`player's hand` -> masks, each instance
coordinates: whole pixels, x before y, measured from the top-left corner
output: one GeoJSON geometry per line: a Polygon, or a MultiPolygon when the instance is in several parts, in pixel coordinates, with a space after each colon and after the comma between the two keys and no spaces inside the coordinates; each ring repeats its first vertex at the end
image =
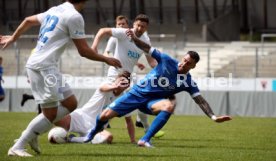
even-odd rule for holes
{"type": "Polygon", "coordinates": [[[121,68],[122,66],[120,61],[114,58],[108,57],[106,57],[106,63],[109,65],[113,66],[117,68],[121,68]]]}
{"type": "Polygon", "coordinates": [[[118,84],[118,88],[124,88],[129,86],[129,82],[126,78],[122,77],[119,82],[118,84]]]}
{"type": "Polygon", "coordinates": [[[10,45],[10,44],[14,42],[14,41],[13,37],[9,35],[5,36],[0,35],[0,44],[2,47],[2,49],[4,49],[10,45]]]}
{"type": "Polygon", "coordinates": [[[226,121],[232,120],[233,119],[229,116],[226,115],[222,116],[217,116],[215,120],[214,121],[218,123],[220,123],[226,121]]]}
{"type": "Polygon", "coordinates": [[[126,35],[130,38],[133,39],[137,38],[133,31],[131,29],[127,29],[126,31],[126,35]]]}
{"type": "Polygon", "coordinates": [[[140,63],[135,64],[137,65],[137,66],[140,70],[144,70],[145,68],[144,64],[140,63]]]}

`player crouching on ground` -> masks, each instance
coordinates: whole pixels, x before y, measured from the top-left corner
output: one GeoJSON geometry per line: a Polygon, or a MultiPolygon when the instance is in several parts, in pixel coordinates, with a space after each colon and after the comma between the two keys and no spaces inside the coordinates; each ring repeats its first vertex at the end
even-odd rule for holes
{"type": "MultiPolygon", "coordinates": [[[[81,137],[69,137],[67,142],[83,143],[86,135],[91,131],[91,128],[94,128],[96,124],[96,117],[101,113],[104,108],[108,105],[118,96],[126,89],[130,86],[130,73],[126,71],[118,74],[116,79],[111,85],[108,81],[104,83],[96,90],[94,94],[88,102],[81,108],[76,109],[75,111],[67,115],[62,119],[55,125],[62,127],[69,132],[73,132],[78,133],[81,137]]],[[[91,142],[92,144],[111,143],[113,139],[112,135],[108,130],[103,130],[97,134],[91,142]]]]}

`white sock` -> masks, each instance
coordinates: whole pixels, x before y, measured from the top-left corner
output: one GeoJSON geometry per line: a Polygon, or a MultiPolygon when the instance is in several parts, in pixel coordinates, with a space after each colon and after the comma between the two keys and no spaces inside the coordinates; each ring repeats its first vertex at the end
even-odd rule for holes
{"type": "Polygon", "coordinates": [[[60,120],[65,116],[71,112],[66,108],[61,105],[59,105],[58,108],[56,117],[53,122],[54,123],[58,122],[60,120]]]}
{"type": "Polygon", "coordinates": [[[84,143],[84,142],[86,139],[86,137],[72,137],[70,140],[71,143],[84,143]]]}
{"type": "Polygon", "coordinates": [[[42,113],[38,115],[29,123],[29,124],[25,130],[23,131],[20,137],[16,143],[14,144],[12,148],[17,149],[24,149],[26,144],[31,140],[39,135],[44,133],[48,131],[52,126],[52,124],[42,113]]]}
{"type": "Polygon", "coordinates": [[[143,125],[145,130],[146,131],[149,127],[148,118],[147,114],[144,113],[138,110],[138,112],[137,119],[139,116],[139,119],[143,125]]]}

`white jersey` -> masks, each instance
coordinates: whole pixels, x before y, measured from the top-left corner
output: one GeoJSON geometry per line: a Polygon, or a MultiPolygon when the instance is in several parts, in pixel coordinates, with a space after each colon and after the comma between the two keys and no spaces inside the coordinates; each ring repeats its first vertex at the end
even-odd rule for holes
{"type": "Polygon", "coordinates": [[[107,43],[105,51],[106,52],[114,54],[117,43],[117,38],[113,37],[110,37],[107,43]]]}
{"type": "Polygon", "coordinates": [[[80,13],[76,10],[72,4],[68,2],[66,2],[58,6],[50,8],[49,10],[43,13],[38,14],[37,17],[38,20],[41,24],[39,35],[36,47],[34,53],[30,57],[27,62],[26,67],[33,69],[38,69],[37,70],[50,68],[52,66],[57,66],[59,60],[66,47],[66,45],[70,39],[80,39],[85,38],[84,26],[84,22],[83,18],[80,13]]]}
{"type": "MultiPolygon", "coordinates": [[[[111,41],[114,43],[117,43],[115,49],[114,54],[114,58],[119,59],[122,65],[122,70],[125,70],[131,73],[133,72],[133,69],[136,64],[138,61],[138,60],[144,52],[139,48],[136,46],[134,42],[130,40],[130,39],[126,34],[126,30],[128,29],[120,28],[112,28],[112,36],[117,39],[111,41]]],[[[118,75],[119,71],[114,67],[110,66],[108,72],[108,76],[112,76],[113,77],[117,75],[118,75]]],[[[139,38],[139,39],[150,45],[150,40],[146,32],[139,38]]],[[[107,46],[106,48],[108,48],[105,50],[112,48],[107,46]]]]}

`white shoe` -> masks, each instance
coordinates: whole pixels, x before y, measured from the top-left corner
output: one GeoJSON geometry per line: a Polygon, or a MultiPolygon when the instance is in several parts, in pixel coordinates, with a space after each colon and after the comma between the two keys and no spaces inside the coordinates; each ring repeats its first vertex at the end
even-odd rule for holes
{"type": "Polygon", "coordinates": [[[139,147],[153,148],[155,147],[148,141],[140,140],[139,140],[137,144],[139,147]]]}
{"type": "Polygon", "coordinates": [[[30,141],[29,144],[32,149],[33,150],[38,154],[42,153],[41,152],[41,150],[38,143],[38,137],[36,137],[30,141]]]}
{"type": "Polygon", "coordinates": [[[25,151],[27,150],[23,149],[14,149],[10,148],[8,152],[8,156],[12,156],[27,157],[34,157],[32,155],[25,151]]]}

